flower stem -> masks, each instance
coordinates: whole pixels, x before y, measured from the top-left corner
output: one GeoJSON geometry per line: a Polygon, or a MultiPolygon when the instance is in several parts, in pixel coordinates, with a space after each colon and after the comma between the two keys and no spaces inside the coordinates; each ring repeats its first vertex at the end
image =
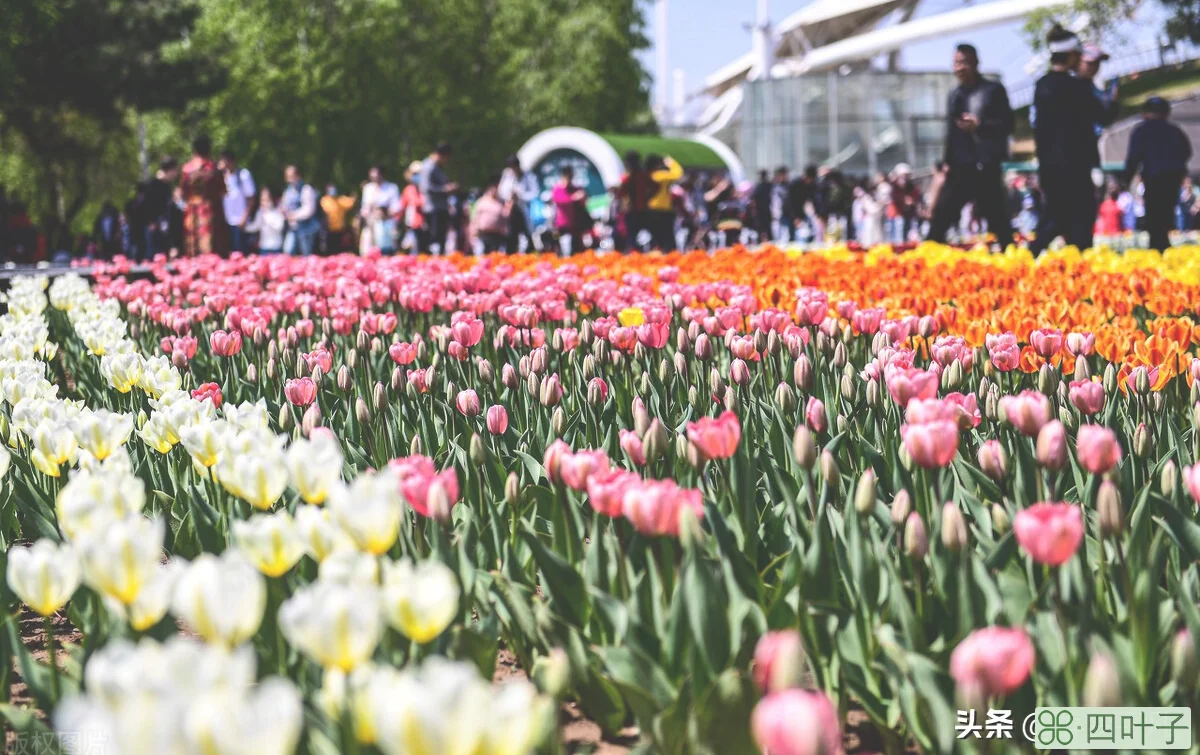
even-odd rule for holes
{"type": "Polygon", "coordinates": [[[60,696],[59,687],[59,673],[57,661],[57,653],[52,618],[50,614],[44,617],[44,631],[50,669],[50,696],[52,704],[57,704],[60,696]]]}

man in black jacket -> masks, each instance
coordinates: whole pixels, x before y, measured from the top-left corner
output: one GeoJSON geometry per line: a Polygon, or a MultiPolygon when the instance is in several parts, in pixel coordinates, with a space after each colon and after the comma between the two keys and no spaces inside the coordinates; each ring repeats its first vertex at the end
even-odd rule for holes
{"type": "Polygon", "coordinates": [[[976,216],[986,219],[989,230],[1002,247],[1012,240],[1011,220],[1005,209],[1005,196],[1001,165],[1008,155],[1008,143],[1015,119],[1003,84],[985,79],[980,75],[977,50],[970,44],[959,44],[954,55],[954,72],[960,83],[949,95],[945,160],[949,170],[933,211],[929,231],[930,240],[944,243],[948,229],[959,221],[963,205],[974,201],[976,216]]]}
{"type": "Polygon", "coordinates": [[[1097,211],[1096,188],[1092,179],[1092,169],[1100,165],[1096,126],[1111,124],[1116,114],[1116,103],[1097,98],[1091,82],[1073,75],[1081,60],[1082,44],[1076,35],[1057,26],[1049,33],[1050,71],[1036,82],[1033,106],[1036,113],[1034,131],[1039,170],[1039,182],[1044,196],[1044,208],[1040,216],[1036,236],[1029,249],[1035,254],[1039,254],[1059,235],[1068,243],[1083,251],[1091,246],[1097,211]]]}
{"type": "Polygon", "coordinates": [[[1180,187],[1192,154],[1192,147],[1186,134],[1177,126],[1169,122],[1170,104],[1160,97],[1150,97],[1142,106],[1143,121],[1135,127],[1130,137],[1125,168],[1127,183],[1140,172],[1144,186],[1145,220],[1150,236],[1150,247],[1160,251],[1170,246],[1169,233],[1174,217],[1174,210],[1180,196],[1180,187]]]}

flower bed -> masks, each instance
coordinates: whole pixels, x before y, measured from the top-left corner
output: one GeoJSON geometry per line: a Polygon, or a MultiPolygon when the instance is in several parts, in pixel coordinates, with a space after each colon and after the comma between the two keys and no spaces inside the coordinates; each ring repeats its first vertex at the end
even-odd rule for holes
{"type": "MultiPolygon", "coordinates": [[[[84,638],[37,661],[8,622],[16,668],[68,748],[84,752],[555,752],[556,701],[572,700],[608,734],[635,730],[645,752],[837,752],[848,708],[860,707],[888,750],[953,751],[957,710],[1008,709],[1017,725],[1037,705],[1194,705],[1200,545],[1194,342],[1199,268],[1189,254],[984,255],[924,247],[902,255],[729,250],[710,255],[455,258],[199,259],[156,265],[153,279],[127,282],[118,263],[96,277],[15,280],[0,327],[4,500],[0,521],[10,593],[3,598],[49,618],[64,609],[84,638]],[[502,645],[531,679],[489,685],[502,645]]],[[[51,753],[57,744],[29,709],[0,705],[18,739],[51,753]]]]}

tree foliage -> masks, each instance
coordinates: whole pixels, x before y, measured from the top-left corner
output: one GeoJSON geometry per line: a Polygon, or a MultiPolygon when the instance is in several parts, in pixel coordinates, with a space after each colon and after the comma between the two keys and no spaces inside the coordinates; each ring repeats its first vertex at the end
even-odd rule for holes
{"type": "MultiPolygon", "coordinates": [[[[152,157],[163,151],[184,152],[189,137],[207,131],[219,148],[231,148],[262,182],[278,184],[284,164],[298,163],[313,180],[356,186],[372,163],[382,163],[396,176],[410,160],[422,158],[440,139],[453,142],[457,153],[452,169],[462,181],[480,182],[529,136],[546,127],[566,124],[605,130],[651,130],[647,76],[636,56],[646,45],[642,0],[0,0],[0,79],[14,69],[20,76],[0,86],[0,154],[0,183],[42,162],[52,173],[79,159],[81,181],[96,186],[96,164],[128,187],[137,175],[133,109],[147,113],[147,143],[152,157]],[[48,120],[57,127],[51,132],[40,128],[48,120]],[[6,24],[10,11],[18,23],[6,24]]],[[[56,201],[44,180],[28,189],[39,196],[43,218],[56,201]]]]}

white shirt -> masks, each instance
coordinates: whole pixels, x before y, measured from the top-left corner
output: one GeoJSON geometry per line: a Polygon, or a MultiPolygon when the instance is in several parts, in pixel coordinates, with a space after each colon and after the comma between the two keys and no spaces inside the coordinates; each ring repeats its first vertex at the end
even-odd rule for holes
{"type": "Polygon", "coordinates": [[[251,173],[244,167],[234,173],[229,173],[225,175],[226,193],[223,199],[224,212],[227,223],[237,226],[247,221],[246,215],[249,200],[254,197],[256,189],[251,173]]]}
{"type": "Polygon", "coordinates": [[[363,218],[370,218],[376,208],[383,208],[386,214],[391,214],[398,208],[400,201],[400,192],[397,184],[386,181],[378,183],[370,182],[364,185],[362,195],[360,213],[363,218]]]}
{"type": "Polygon", "coordinates": [[[283,247],[284,231],[287,222],[281,208],[275,207],[270,209],[260,208],[254,219],[247,224],[246,231],[259,233],[259,248],[271,251],[279,250],[283,247]]]}

